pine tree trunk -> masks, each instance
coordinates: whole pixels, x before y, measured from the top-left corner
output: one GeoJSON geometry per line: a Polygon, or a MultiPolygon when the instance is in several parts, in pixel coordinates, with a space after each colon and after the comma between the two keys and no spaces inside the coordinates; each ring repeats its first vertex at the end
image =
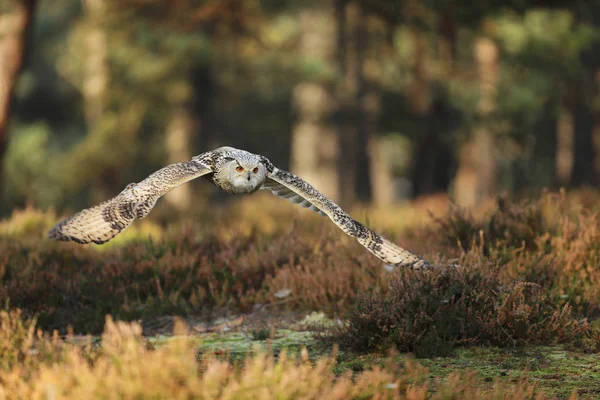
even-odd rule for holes
{"type": "Polygon", "coordinates": [[[486,118],[495,109],[495,100],[496,88],[499,76],[499,53],[497,45],[490,39],[481,37],[475,40],[475,59],[477,63],[480,86],[480,93],[479,112],[483,123],[472,132],[472,138],[464,144],[459,156],[459,166],[455,180],[454,195],[457,204],[464,207],[476,207],[496,193],[497,185],[497,163],[495,153],[495,145],[493,135],[486,123],[486,118]]]}
{"type": "Polygon", "coordinates": [[[357,187],[357,162],[356,158],[357,152],[357,127],[359,119],[357,115],[357,96],[358,84],[357,79],[358,75],[356,70],[359,65],[355,37],[352,33],[356,28],[358,14],[356,4],[350,3],[346,0],[335,0],[337,39],[337,65],[341,80],[335,92],[339,100],[339,108],[336,114],[336,126],[339,139],[341,156],[339,159],[340,177],[340,203],[346,206],[355,202],[357,187]]]}
{"type": "Polygon", "coordinates": [[[85,39],[86,46],[85,71],[85,80],[83,83],[82,93],[85,101],[84,106],[86,119],[89,127],[93,127],[102,117],[105,107],[106,93],[109,77],[108,66],[107,62],[108,56],[107,40],[106,33],[102,26],[105,15],[105,0],[84,0],[86,18],[87,18],[90,24],[90,28],[85,39]]]}
{"type": "MultiPolygon", "coordinates": [[[[346,4],[343,18],[337,18],[341,22],[338,26],[340,34],[338,39],[340,72],[343,78],[342,84],[338,91],[341,105],[339,125],[338,126],[342,153],[341,162],[341,173],[342,203],[348,205],[356,201],[369,202],[373,199],[374,191],[381,186],[374,181],[382,182],[387,178],[391,181],[390,173],[384,159],[380,156],[377,137],[377,126],[380,110],[380,93],[375,82],[365,76],[364,67],[367,61],[377,62],[377,60],[367,60],[366,52],[369,45],[369,32],[366,25],[367,16],[363,12],[361,4],[357,2],[351,2],[346,4]],[[375,166],[378,175],[372,173],[375,166]]],[[[378,199],[380,204],[391,201],[385,187],[378,192],[378,199]]],[[[347,2],[339,1],[338,5],[347,2]]]]}
{"type": "Polygon", "coordinates": [[[556,171],[557,181],[560,186],[568,186],[570,183],[573,167],[574,145],[574,120],[572,110],[568,107],[563,106],[560,111],[557,121],[557,134],[556,171]]]}
{"type": "MultiPolygon", "coordinates": [[[[306,180],[334,201],[340,201],[340,184],[339,167],[340,145],[337,133],[332,120],[337,107],[335,100],[333,84],[323,77],[320,79],[312,79],[299,83],[293,90],[293,103],[297,116],[297,120],[292,131],[291,148],[291,170],[306,180]]],[[[302,10],[299,17],[301,30],[300,47],[301,55],[307,60],[320,62],[322,66],[331,68],[335,61],[335,25],[332,17],[334,11],[324,8],[302,10]]]]}
{"type": "Polygon", "coordinates": [[[452,78],[455,58],[456,38],[456,26],[449,16],[444,16],[439,27],[439,46],[440,50],[439,59],[435,60],[441,68],[437,78],[430,77],[427,68],[428,58],[425,33],[418,29],[413,27],[412,36],[414,47],[414,61],[413,80],[410,91],[413,112],[420,118],[422,130],[415,141],[413,153],[412,169],[413,197],[417,197],[442,192],[447,192],[451,178],[452,165],[454,161],[451,141],[446,136],[450,136],[451,124],[451,117],[445,87],[446,83],[452,78]]]}
{"type": "Polygon", "coordinates": [[[342,81],[336,87],[336,95],[339,101],[339,108],[336,113],[335,123],[340,146],[339,169],[345,173],[339,173],[340,202],[344,205],[352,204],[356,198],[356,162],[355,158],[356,148],[356,111],[354,102],[356,89],[356,74],[353,70],[357,67],[354,59],[356,54],[352,41],[353,37],[349,33],[356,21],[352,14],[352,5],[346,0],[335,0],[336,40],[336,65],[342,81]]]}
{"type": "Polygon", "coordinates": [[[594,139],[594,135],[596,128],[596,119],[595,114],[583,96],[583,93],[578,91],[573,105],[574,129],[573,152],[573,166],[571,172],[570,184],[573,186],[595,186],[598,182],[598,176],[594,166],[596,154],[594,139]]]}
{"type": "Polygon", "coordinates": [[[27,44],[33,21],[34,12],[37,4],[37,0],[9,0],[7,4],[0,5],[0,198],[3,192],[3,173],[4,157],[8,144],[7,130],[14,90],[19,75],[23,67],[27,44]]]}
{"type": "Polygon", "coordinates": [[[390,165],[383,152],[380,137],[377,133],[377,125],[381,109],[381,92],[375,88],[365,94],[361,102],[364,124],[365,137],[367,141],[366,146],[369,166],[370,199],[373,204],[377,206],[386,206],[392,204],[395,200],[393,178],[390,165]]]}
{"type": "MultiPolygon", "coordinates": [[[[168,157],[168,164],[189,160],[193,156],[191,152],[191,139],[194,135],[197,125],[189,107],[183,105],[173,113],[170,123],[167,127],[165,145],[168,157]]],[[[165,195],[165,200],[181,212],[189,210],[192,202],[192,186],[188,184],[184,184],[172,190],[165,195]]]]}
{"type": "MultiPolygon", "coordinates": [[[[532,158],[536,164],[533,166],[535,183],[540,187],[557,188],[559,185],[557,166],[557,154],[559,150],[558,141],[558,116],[555,111],[557,107],[556,99],[549,99],[544,106],[543,117],[536,126],[534,132],[536,140],[532,158]]],[[[527,186],[530,182],[524,182],[527,186]]]]}
{"type": "MultiPolygon", "coordinates": [[[[109,81],[108,58],[108,46],[106,33],[103,26],[106,10],[106,0],[83,0],[84,11],[89,28],[85,37],[84,79],[82,83],[82,93],[84,101],[84,112],[89,132],[93,131],[101,120],[105,111],[107,86],[109,81]]],[[[98,199],[107,198],[119,190],[120,183],[118,178],[118,170],[113,167],[101,171],[99,181],[92,188],[94,197],[98,199]]]]}
{"type": "Polygon", "coordinates": [[[434,178],[437,159],[437,138],[438,132],[428,129],[432,122],[430,114],[431,109],[430,90],[431,83],[426,68],[427,51],[424,33],[414,26],[411,30],[411,38],[413,45],[413,59],[412,80],[408,90],[411,110],[419,119],[422,129],[415,139],[412,162],[412,182],[413,186],[412,195],[416,197],[434,192],[434,178]]]}
{"type": "MultiPolygon", "coordinates": [[[[595,104],[599,94],[600,76],[600,44],[595,40],[592,45],[583,51],[580,56],[580,60],[583,67],[583,73],[580,81],[573,85],[574,91],[571,106],[574,127],[573,146],[573,165],[569,182],[573,186],[597,186],[600,182],[600,119],[597,115],[595,104]]],[[[589,6],[582,8],[577,8],[574,13],[577,23],[591,24],[597,32],[600,27],[600,4],[596,2],[590,2],[589,6]]]]}
{"type": "MultiPolygon", "coordinates": [[[[366,53],[369,43],[369,34],[366,24],[366,18],[358,2],[355,8],[355,27],[354,32],[355,54],[355,66],[354,70],[356,85],[356,104],[358,111],[359,123],[357,124],[355,154],[356,166],[355,170],[356,188],[356,197],[363,202],[368,202],[372,200],[372,189],[376,187],[372,181],[371,164],[372,157],[380,154],[371,154],[377,152],[377,123],[380,111],[380,97],[373,81],[365,76],[364,67],[367,60],[366,53]]],[[[385,171],[384,160],[380,158],[378,167],[381,173],[385,171]]]]}

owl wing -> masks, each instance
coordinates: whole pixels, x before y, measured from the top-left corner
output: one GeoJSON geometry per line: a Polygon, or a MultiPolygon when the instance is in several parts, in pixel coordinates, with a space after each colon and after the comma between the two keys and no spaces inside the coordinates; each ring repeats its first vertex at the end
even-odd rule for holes
{"type": "Polygon", "coordinates": [[[205,153],[188,161],[171,164],[155,172],[139,183],[131,183],[118,195],[96,206],[86,209],[59,223],[48,232],[48,238],[65,241],[73,241],[83,244],[92,242],[99,244],[107,242],[129,226],[136,219],[142,219],[148,214],[160,197],[172,189],[188,181],[213,172],[209,162],[210,154],[205,153]]]}
{"type": "Polygon", "coordinates": [[[355,220],[340,207],[321,193],[308,183],[292,173],[278,169],[269,165],[267,178],[262,188],[272,191],[275,195],[284,198],[323,215],[327,215],[333,222],[347,234],[357,239],[359,243],[384,262],[399,267],[407,267],[415,269],[423,269],[432,267],[428,262],[384,238],[366,226],[355,220]]]}

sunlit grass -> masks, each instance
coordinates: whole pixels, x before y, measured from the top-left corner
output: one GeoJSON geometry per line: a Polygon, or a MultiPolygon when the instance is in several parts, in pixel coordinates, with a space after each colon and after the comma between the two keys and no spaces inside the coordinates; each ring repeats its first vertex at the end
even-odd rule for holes
{"type": "MultiPolygon", "coordinates": [[[[234,365],[210,353],[198,354],[197,342],[183,335],[157,348],[149,344],[141,335],[141,327],[135,323],[130,324],[107,319],[100,346],[68,344],[59,339],[36,334],[34,321],[23,321],[18,313],[0,313],[2,327],[0,334],[5,335],[4,350],[0,356],[0,397],[8,399],[93,399],[97,398],[218,399],[354,399],[375,398],[398,399],[442,399],[458,397],[462,399],[543,399],[543,394],[524,380],[509,386],[499,383],[491,389],[479,390],[477,378],[471,373],[452,374],[447,380],[438,380],[434,390],[429,384],[428,370],[412,362],[397,365],[391,358],[385,367],[371,366],[356,374],[351,371],[336,374],[336,354],[312,360],[306,350],[302,350],[299,357],[282,352],[276,359],[270,352],[258,351],[234,365]]],[[[184,327],[178,326],[179,333],[184,332],[184,327]]]]}

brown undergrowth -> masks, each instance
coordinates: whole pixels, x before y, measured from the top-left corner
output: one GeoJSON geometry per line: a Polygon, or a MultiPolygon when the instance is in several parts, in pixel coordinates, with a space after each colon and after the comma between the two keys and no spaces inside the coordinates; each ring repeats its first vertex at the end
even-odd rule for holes
{"type": "Polygon", "coordinates": [[[596,211],[573,206],[564,193],[559,195],[545,194],[538,200],[514,203],[499,197],[496,209],[482,218],[475,218],[455,206],[446,216],[436,218],[436,225],[415,233],[415,237],[427,238],[443,253],[459,256],[460,269],[446,266],[441,273],[400,272],[383,290],[379,288],[360,294],[343,324],[333,329],[331,340],[360,351],[367,351],[394,346],[403,351],[411,351],[419,356],[448,355],[457,344],[490,344],[502,346],[514,346],[522,344],[576,343],[591,351],[599,351],[598,330],[591,327],[590,322],[600,317],[600,219],[596,211]]]}
{"type": "MultiPolygon", "coordinates": [[[[351,305],[356,293],[376,285],[385,285],[388,277],[380,262],[323,218],[309,218],[305,226],[293,222],[294,213],[279,217],[279,226],[268,219],[260,225],[249,212],[247,218],[238,216],[243,205],[192,226],[184,223],[171,228],[158,239],[134,237],[112,246],[85,246],[69,243],[52,242],[43,238],[46,227],[38,230],[35,235],[0,235],[0,277],[3,287],[0,293],[0,301],[21,309],[28,315],[37,316],[39,326],[46,330],[58,329],[64,332],[69,324],[78,332],[96,333],[102,330],[105,315],[109,314],[118,319],[132,320],[167,315],[210,314],[212,310],[226,308],[235,312],[248,312],[257,304],[281,304],[287,308],[341,313],[351,305]]],[[[31,211],[30,219],[35,219],[45,215],[31,211]]],[[[17,218],[26,219],[21,212],[17,218]]],[[[30,223],[37,227],[45,224],[30,223]]]]}
{"type": "Polygon", "coordinates": [[[158,348],[154,348],[141,335],[142,328],[136,323],[115,322],[108,317],[100,345],[73,344],[35,332],[35,321],[23,319],[19,313],[0,312],[0,335],[2,346],[0,357],[0,399],[48,399],[141,398],[198,399],[325,399],[447,399],[451,398],[472,399],[544,399],[545,395],[524,379],[508,386],[499,382],[491,389],[479,389],[483,386],[473,374],[466,372],[453,374],[445,380],[431,384],[427,370],[414,362],[399,364],[390,359],[386,366],[369,368],[353,375],[352,370],[337,376],[334,372],[336,359],[335,353],[312,361],[305,349],[299,357],[283,352],[276,358],[268,352],[258,351],[246,357],[241,364],[234,365],[212,354],[206,353],[198,357],[197,344],[183,335],[158,348]]]}
{"type": "MultiPolygon", "coordinates": [[[[395,346],[420,355],[449,354],[456,345],[477,343],[513,346],[523,343],[578,343],[594,349],[592,322],[600,315],[600,217],[592,207],[584,208],[564,194],[545,194],[538,199],[520,203],[500,198],[492,211],[474,217],[457,207],[410,231],[382,229],[382,233],[410,249],[427,248],[426,258],[435,259],[440,255],[459,258],[460,268],[444,267],[438,272],[385,271],[381,262],[326,220],[304,210],[274,206],[259,220],[251,198],[216,211],[211,215],[201,214],[197,223],[172,224],[154,240],[145,238],[142,223],[130,237],[109,246],[83,246],[42,240],[48,214],[32,213],[28,226],[44,228],[19,234],[0,235],[0,276],[3,286],[0,296],[4,304],[22,309],[26,316],[36,316],[41,329],[65,331],[69,324],[78,332],[101,332],[107,313],[117,319],[134,320],[163,315],[206,314],[219,307],[238,312],[249,312],[255,304],[267,304],[297,310],[321,310],[340,317],[346,322],[332,332],[332,340],[359,351],[395,346]]],[[[377,230],[377,219],[367,222],[377,230]]],[[[20,220],[27,220],[27,214],[20,214],[20,220]]],[[[12,219],[0,226],[10,226],[12,219]]]]}

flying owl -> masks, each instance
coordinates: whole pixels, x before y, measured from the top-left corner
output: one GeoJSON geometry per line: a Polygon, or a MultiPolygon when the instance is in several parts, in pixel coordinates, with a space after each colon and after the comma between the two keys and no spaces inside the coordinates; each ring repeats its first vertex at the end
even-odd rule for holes
{"type": "Polygon", "coordinates": [[[260,189],[270,190],[273,194],[328,217],[345,233],[357,239],[359,243],[384,262],[393,266],[423,269],[432,267],[425,260],[396,245],[354,219],[339,206],[325,196],[304,180],[289,172],[276,168],[266,157],[230,147],[221,147],[194,157],[189,161],[171,164],[153,173],[141,182],[128,184],[123,191],[113,198],[98,205],[82,211],[59,223],[49,231],[48,237],[52,239],[77,242],[83,244],[92,242],[99,244],[107,242],[129,226],[134,220],[146,217],[159,198],[179,185],[198,177],[203,177],[228,194],[251,194],[260,189]]]}

